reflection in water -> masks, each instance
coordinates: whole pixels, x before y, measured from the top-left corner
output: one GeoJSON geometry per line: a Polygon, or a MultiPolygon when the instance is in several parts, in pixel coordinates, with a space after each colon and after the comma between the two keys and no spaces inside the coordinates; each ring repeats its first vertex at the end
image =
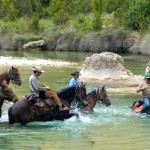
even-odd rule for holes
{"type": "MultiPolygon", "coordinates": [[[[13,103],[5,103],[3,106],[3,115],[0,119],[0,149],[5,150],[11,149],[20,150],[34,149],[37,150],[79,150],[79,149],[86,150],[126,150],[140,149],[149,150],[150,146],[150,130],[149,126],[150,122],[149,116],[145,115],[141,116],[131,111],[129,107],[131,106],[133,101],[139,99],[138,95],[134,94],[119,92],[109,91],[108,89],[108,94],[112,102],[112,106],[108,107],[102,106],[101,107],[97,105],[93,114],[86,115],[80,114],[79,120],[78,118],[72,118],[63,122],[62,121],[46,122],[36,122],[30,123],[25,127],[20,126],[19,124],[11,125],[5,122],[8,121],[7,110],[13,103]]],[[[67,86],[67,84],[70,78],[70,73],[76,68],[63,68],[63,69],[52,67],[44,67],[45,73],[41,77],[41,82],[46,83],[50,86],[53,91],[58,91],[67,86]]],[[[136,56],[134,60],[130,55],[125,57],[125,62],[126,68],[130,70],[139,74],[143,74],[143,66],[146,66],[147,62],[147,56],[136,56]]],[[[21,76],[23,81],[21,88],[15,87],[11,85],[16,94],[21,98],[23,96],[29,93],[28,82],[28,77],[32,74],[32,70],[30,70],[30,67],[20,67],[21,76]]],[[[102,85],[94,84],[87,84],[87,88],[88,92],[102,85]]],[[[107,84],[106,88],[118,88],[122,86],[115,84],[111,85],[107,84]]],[[[1,67],[1,72],[5,70],[5,67],[1,67]]],[[[34,54],[38,53],[39,58],[39,51],[34,54]]],[[[23,52],[25,53],[27,58],[27,53],[23,52]]],[[[44,54],[41,54],[43,58],[44,54]]],[[[11,53],[8,54],[12,55],[11,53]]]]}

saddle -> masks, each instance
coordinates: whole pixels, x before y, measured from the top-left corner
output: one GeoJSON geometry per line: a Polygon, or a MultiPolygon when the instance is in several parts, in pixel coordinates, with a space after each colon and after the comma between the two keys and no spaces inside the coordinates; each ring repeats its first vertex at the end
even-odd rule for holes
{"type": "Polygon", "coordinates": [[[48,111],[53,108],[51,106],[52,104],[50,103],[54,100],[48,99],[39,99],[35,94],[31,93],[32,94],[26,95],[27,102],[28,101],[31,106],[33,110],[36,114],[38,116],[40,116],[46,114],[47,112],[48,111]],[[47,107],[46,106],[45,104],[47,104],[47,106],[49,106],[49,108],[47,107]]]}
{"type": "MultiPolygon", "coordinates": [[[[47,110],[45,106],[44,108],[44,104],[43,100],[40,100],[34,104],[33,107],[34,110],[37,115],[38,116],[39,116],[43,115],[47,113],[47,110]]],[[[48,108],[48,110],[49,110],[49,109],[48,108]]]]}
{"type": "Polygon", "coordinates": [[[33,110],[33,112],[35,112],[37,116],[38,114],[38,116],[46,114],[46,109],[45,109],[43,100],[39,99],[35,94],[31,93],[28,95],[26,95],[26,99],[30,105],[33,110]]]}

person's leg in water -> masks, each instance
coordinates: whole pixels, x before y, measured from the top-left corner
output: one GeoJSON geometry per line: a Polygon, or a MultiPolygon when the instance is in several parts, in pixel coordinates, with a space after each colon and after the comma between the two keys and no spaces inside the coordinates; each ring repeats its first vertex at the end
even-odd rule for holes
{"type": "Polygon", "coordinates": [[[141,113],[144,113],[149,109],[150,105],[150,99],[145,97],[142,99],[143,105],[143,109],[142,107],[141,113]]]}
{"type": "Polygon", "coordinates": [[[61,101],[55,92],[53,92],[49,90],[45,92],[45,97],[48,98],[52,98],[55,102],[59,108],[60,111],[70,110],[69,109],[67,106],[63,107],[61,106],[63,106],[61,101]]]}

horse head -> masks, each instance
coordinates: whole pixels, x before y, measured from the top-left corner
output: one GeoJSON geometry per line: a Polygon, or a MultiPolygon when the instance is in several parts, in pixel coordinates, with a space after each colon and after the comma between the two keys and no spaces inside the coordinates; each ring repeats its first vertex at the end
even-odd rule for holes
{"type": "Polygon", "coordinates": [[[19,87],[22,83],[18,69],[18,68],[12,66],[9,70],[8,74],[9,72],[9,79],[12,80],[13,83],[19,85],[19,87]]]}
{"type": "Polygon", "coordinates": [[[18,102],[18,97],[15,95],[11,88],[9,88],[6,82],[7,81],[4,81],[1,86],[2,95],[3,99],[8,98],[6,99],[15,103],[17,100],[18,102]]]}
{"type": "MultiPolygon", "coordinates": [[[[99,88],[90,92],[87,96],[87,99],[95,100],[95,101],[104,105],[109,106],[111,105],[111,103],[107,95],[107,93],[104,85],[102,88],[99,88]]],[[[94,104],[93,107],[95,106],[94,104]]]]}
{"type": "Polygon", "coordinates": [[[105,88],[105,86],[104,86],[100,89],[99,87],[97,90],[97,101],[101,103],[107,105],[105,106],[110,106],[111,104],[110,99],[108,97],[107,92],[105,88]]]}
{"type": "Polygon", "coordinates": [[[76,86],[76,93],[75,97],[77,101],[82,101],[87,98],[86,87],[85,88],[86,84],[81,84],[80,86],[76,86]]]}

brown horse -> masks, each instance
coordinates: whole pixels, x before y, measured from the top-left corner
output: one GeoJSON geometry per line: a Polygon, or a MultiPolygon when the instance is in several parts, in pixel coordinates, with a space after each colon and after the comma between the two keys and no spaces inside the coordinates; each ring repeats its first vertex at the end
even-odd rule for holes
{"type": "Polygon", "coordinates": [[[1,89],[0,102],[0,118],[2,114],[1,108],[5,99],[6,99],[15,103],[17,100],[18,102],[18,97],[13,93],[12,89],[8,87],[8,86],[4,81],[1,85],[0,91],[1,89]]]}
{"type": "MultiPolygon", "coordinates": [[[[9,91],[12,91],[12,89],[8,87],[8,86],[11,80],[14,84],[15,84],[20,86],[22,83],[22,81],[21,81],[19,73],[18,68],[16,68],[12,66],[9,70],[5,72],[0,75],[0,90],[1,88],[0,93],[0,118],[2,113],[1,108],[6,97],[6,96],[10,97],[9,93],[10,94],[14,93],[9,91]],[[7,92],[8,89],[8,94],[7,92]]],[[[13,98],[13,95],[10,99],[11,101],[16,102],[18,99],[13,98]]]]}
{"type": "MultiPolygon", "coordinates": [[[[64,120],[69,118],[73,116],[78,116],[78,115],[73,113],[69,113],[69,111],[59,111],[55,103],[52,99],[47,99],[42,101],[43,103],[39,104],[44,106],[38,108],[42,110],[41,111],[37,111],[33,105],[31,106],[27,100],[25,97],[25,99],[17,101],[12,107],[11,106],[8,112],[9,120],[9,122],[10,124],[15,123],[20,123],[23,125],[25,125],[30,122],[37,121],[45,121],[60,120],[64,120]],[[41,109],[42,108],[44,109],[41,109]]],[[[57,92],[57,94],[61,100],[62,98],[62,103],[65,105],[70,105],[73,100],[76,99],[80,100],[85,98],[86,96],[86,90],[85,85],[80,87],[73,86],[62,90],[63,91],[57,92]]],[[[49,94],[47,90],[45,95],[48,95],[49,94]]],[[[37,105],[36,107],[38,107],[37,105]]]]}
{"type": "Polygon", "coordinates": [[[87,94],[86,104],[87,104],[86,106],[81,109],[81,111],[85,113],[89,113],[93,112],[94,106],[95,108],[96,103],[102,104],[107,106],[107,107],[111,105],[111,103],[107,95],[107,93],[105,89],[105,86],[101,87],[103,88],[98,88],[94,90],[87,94]]]}
{"type": "Polygon", "coordinates": [[[19,73],[18,68],[16,68],[12,66],[9,70],[10,71],[7,71],[1,74],[0,77],[0,87],[4,80],[7,82],[8,86],[11,80],[14,84],[21,86],[22,82],[20,78],[20,77],[19,73]]]}

